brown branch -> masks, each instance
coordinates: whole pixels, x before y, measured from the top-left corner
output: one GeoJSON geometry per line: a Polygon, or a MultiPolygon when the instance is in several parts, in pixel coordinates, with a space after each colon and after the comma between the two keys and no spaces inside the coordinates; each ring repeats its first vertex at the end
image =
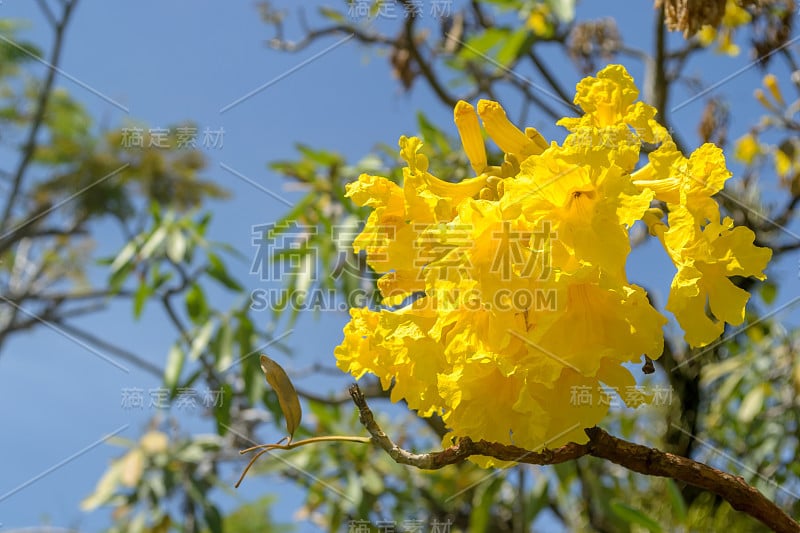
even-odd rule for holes
{"type": "Polygon", "coordinates": [[[561,84],[550,71],[549,69],[534,51],[532,47],[527,53],[527,56],[548,84],[570,109],[576,110],[571,97],[567,93],[561,84]]]}
{"type": "Polygon", "coordinates": [[[387,46],[395,46],[396,40],[389,37],[375,32],[367,32],[353,25],[334,25],[308,31],[306,35],[299,41],[290,41],[283,39],[281,30],[277,36],[269,40],[267,44],[274,49],[293,53],[301,51],[305,49],[320,38],[331,35],[353,35],[358,42],[366,44],[377,44],[387,46]]]}
{"type": "Polygon", "coordinates": [[[656,13],[655,19],[656,49],[655,59],[649,63],[653,70],[648,76],[651,83],[653,101],[651,103],[658,111],[656,118],[669,132],[678,149],[682,153],[686,153],[686,146],[677,131],[673,130],[667,107],[669,96],[670,85],[667,80],[667,54],[668,56],[666,29],[664,21],[664,7],[662,6],[656,13]]]}
{"type": "MultiPolygon", "coordinates": [[[[417,17],[411,12],[404,25],[404,34],[408,51],[418,68],[420,73],[437,96],[447,107],[452,108],[456,107],[457,99],[448,92],[434,73],[432,67],[423,56],[415,40],[414,25],[417,17]]],[[[408,2],[401,0],[401,3],[408,8],[408,2]]]]}
{"type": "Polygon", "coordinates": [[[587,455],[605,459],[632,471],[648,475],[671,478],[712,492],[723,498],[735,509],[746,513],[778,532],[800,532],[800,525],[754,487],[747,484],[743,478],[729,474],[690,459],[619,439],[596,427],[584,429],[590,440],[585,444],[570,443],[554,450],[545,449],[540,452],[535,452],[514,446],[482,440],[474,441],[467,437],[461,439],[454,445],[442,451],[418,454],[402,449],[387,436],[376,422],[363,394],[355,383],[348,390],[359,411],[360,420],[377,444],[397,462],[423,469],[437,469],[460,462],[473,455],[487,456],[505,461],[541,465],[552,465],[574,460],[587,455]]]}

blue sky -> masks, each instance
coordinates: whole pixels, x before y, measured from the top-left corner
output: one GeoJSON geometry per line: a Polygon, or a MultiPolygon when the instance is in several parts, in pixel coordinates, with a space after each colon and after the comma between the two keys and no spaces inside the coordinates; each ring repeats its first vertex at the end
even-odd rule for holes
{"type": "MultiPolygon", "coordinates": [[[[61,76],[56,81],[83,103],[100,124],[117,125],[133,119],[156,129],[191,118],[201,130],[225,128],[224,147],[205,151],[211,162],[207,175],[234,193],[231,201],[215,203],[211,237],[229,243],[251,257],[251,226],[277,221],[288,208],[274,194],[292,203],[298,195],[284,190],[282,179],[265,166],[271,160],[293,158],[295,142],[340,152],[354,163],[379,143],[394,145],[400,134],[416,134],[416,110],[424,110],[435,123],[451,128],[453,111],[444,108],[422,84],[404,94],[391,76],[387,58],[376,56],[354,42],[343,43],[303,67],[292,69],[338,41],[336,36],[296,54],[272,52],[264,43],[273,34],[260,20],[253,2],[214,3],[209,1],[133,2],[82,0],[69,28],[61,68],[92,91],[61,76]],[[222,163],[273,192],[268,194],[221,168],[222,163]],[[228,105],[282,75],[282,79],[221,113],[228,105]],[[109,100],[129,109],[127,113],[109,100]]],[[[0,523],[4,531],[45,522],[94,532],[108,522],[104,512],[87,515],[78,510],[79,501],[89,494],[110,460],[120,454],[119,448],[100,444],[11,495],[5,495],[121,427],[120,436],[137,438],[153,411],[135,412],[120,407],[122,388],[157,388],[161,382],[133,368],[126,374],[55,331],[41,327],[10,342],[0,357],[0,419],[5,427],[0,452],[4,464],[0,478],[0,523]]],[[[129,305],[115,305],[109,313],[79,322],[160,365],[175,335],[155,311],[134,324],[129,305]]],[[[286,367],[301,368],[316,360],[331,363],[346,315],[327,313],[319,321],[304,315],[285,340],[297,355],[286,367]]],[[[627,41],[647,48],[652,35],[652,8],[646,3],[619,2],[586,2],[578,7],[578,18],[614,15],[627,41]]],[[[721,84],[714,92],[727,94],[735,104],[730,138],[739,137],[761,112],[751,96],[761,76],[755,67],[721,84]]],[[[31,21],[23,36],[47,48],[50,33],[34,1],[6,0],[0,4],[0,16],[31,21]]],[[[731,77],[743,62],[708,53],[687,68],[710,83],[731,77]]],[[[266,491],[280,491],[279,502],[289,509],[297,504],[297,495],[276,479],[246,482],[243,494],[254,497],[266,491]]],[[[694,129],[703,100],[685,106],[673,115],[674,122],[690,121],[684,138],[691,147],[699,143],[694,129]]],[[[786,284],[778,305],[797,294],[796,258],[774,267],[786,284]]],[[[568,88],[578,81],[571,66],[557,68],[561,59],[545,56],[568,88]]],[[[101,228],[101,249],[112,251],[123,244],[112,229],[101,228]]],[[[237,278],[255,286],[259,281],[250,275],[248,262],[229,264],[237,278]]],[[[530,117],[530,124],[550,135],[564,135],[544,117],[530,117]]],[[[633,259],[630,270],[633,280],[637,269],[651,269],[655,263],[648,253],[633,259]]],[[[641,84],[641,65],[627,62],[632,73],[641,84]]],[[[667,271],[659,269],[651,282],[663,285],[667,271]]],[[[781,64],[777,73],[788,91],[786,71],[781,64]]],[[[338,389],[348,380],[331,381],[327,388],[338,389]]],[[[655,289],[663,304],[667,285],[655,289]]],[[[513,103],[505,105],[514,117],[513,103]]]]}

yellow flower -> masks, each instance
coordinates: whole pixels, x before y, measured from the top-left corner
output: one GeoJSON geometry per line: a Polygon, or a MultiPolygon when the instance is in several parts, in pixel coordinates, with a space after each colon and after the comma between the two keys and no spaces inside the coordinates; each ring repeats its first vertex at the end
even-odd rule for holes
{"type": "Polygon", "coordinates": [[[355,253],[366,251],[368,265],[377,272],[386,273],[379,281],[379,287],[387,305],[393,305],[401,302],[416,291],[424,290],[422,271],[423,262],[415,243],[421,227],[441,221],[451,219],[455,208],[461,200],[474,195],[484,187],[486,178],[478,177],[456,184],[440,180],[427,172],[428,164],[427,158],[419,152],[421,145],[420,139],[402,137],[400,141],[401,155],[409,165],[404,170],[404,184],[402,188],[385,178],[363,174],[356,183],[348,184],[346,195],[359,205],[372,207],[374,210],[368,218],[365,228],[353,243],[355,253]]]}
{"type": "Polygon", "coordinates": [[[688,159],[678,152],[673,143],[666,143],[650,155],[650,162],[633,175],[635,186],[654,191],[656,198],[666,203],[669,210],[668,225],[661,222],[660,217],[652,211],[644,218],[653,234],[658,236],[678,270],[672,282],[669,300],[666,309],[673,313],[684,330],[686,341],[693,346],[707,345],[722,333],[725,322],[735,325],[741,324],[744,318],[744,308],[749,296],[747,292],[735,286],[728,278],[735,275],[765,279],[763,271],[771,256],[771,249],[753,246],[754,233],[745,227],[734,228],[731,219],[727,218],[720,224],[719,204],[711,197],[722,190],[731,173],[726,167],[723,153],[717,146],[708,143],[695,150],[688,159]]]}
{"type": "Polygon", "coordinates": [[[761,152],[761,147],[756,137],[752,134],[747,134],[736,141],[735,156],[736,158],[747,165],[752,165],[756,158],[761,152]]]}
{"type": "Polygon", "coordinates": [[[777,82],[777,78],[774,74],[770,73],[765,76],[763,80],[764,86],[768,89],[775,100],[778,104],[783,105],[785,104],[780,88],[777,82]]]}
{"type": "MultiPolygon", "coordinates": [[[[707,143],[685,158],[655,119],[655,109],[637,101],[638,91],[624,67],[615,64],[578,83],[576,100],[586,115],[558,121],[571,132],[563,143],[547,143],[535,129],[518,129],[497,102],[479,101],[477,108],[459,101],[453,117],[475,177],[455,184],[431,176],[418,138],[400,138],[401,155],[406,162],[402,187],[382,177],[363,175],[346,192],[357,203],[373,210],[353,249],[366,252],[368,264],[383,275],[378,282],[384,305],[403,307],[352,311],[343,342],[335,351],[338,367],[358,378],[369,372],[379,377],[384,388],[392,387],[392,400],[404,399],[423,416],[438,412],[451,430],[443,442],[460,437],[511,443],[534,451],[588,439],[582,429],[599,423],[609,410],[600,385],[623,391],[637,382],[623,364],[639,362],[643,354],[655,359],[662,353],[665,318],[651,305],[644,290],[628,280],[629,231],[637,220],[643,220],[664,246],[678,271],[672,284],[668,305],[694,347],[709,343],[721,333],[725,323],[741,324],[748,295],[729,280],[734,275],[760,278],[772,252],[753,245],[754,234],[746,228],[734,228],[730,218],[720,222],[719,207],[714,198],[730,176],[720,149],[707,143]],[[479,117],[487,134],[505,154],[502,166],[489,166],[479,117]],[[634,173],[643,142],[662,145],[648,155],[649,162],[634,173]],[[665,223],[663,211],[649,207],[654,199],[665,202],[669,213],[665,223]]],[[[498,462],[476,458],[477,463],[487,467],[498,462]]],[[[644,401],[634,396],[631,407],[644,401]]]]}
{"type": "Polygon", "coordinates": [[[526,21],[526,25],[537,37],[547,38],[551,37],[553,33],[553,25],[549,18],[551,11],[548,5],[542,4],[537,4],[531,11],[526,21]]]}
{"type": "Polygon", "coordinates": [[[655,194],[656,199],[666,202],[670,206],[683,206],[696,216],[698,224],[705,224],[707,220],[719,220],[719,208],[712,196],[723,189],[725,182],[733,175],[726,167],[724,156],[720,148],[710,143],[706,143],[692,153],[688,160],[677,149],[671,140],[651,154],[649,163],[633,174],[634,184],[645,190],[652,190],[655,194]]]}
{"type": "Polygon", "coordinates": [[[552,358],[587,377],[596,375],[604,358],[617,363],[638,362],[644,353],[652,358],[659,358],[663,349],[663,335],[662,328],[666,321],[650,304],[643,289],[623,282],[592,267],[585,267],[574,274],[565,277],[562,281],[567,287],[563,295],[566,299],[560,312],[545,314],[529,335],[532,356],[539,359],[552,358]]]}
{"type": "Polygon", "coordinates": [[[779,147],[774,150],[774,164],[776,173],[781,177],[787,177],[792,169],[793,165],[792,157],[785,151],[779,147]]]}
{"type": "Polygon", "coordinates": [[[751,276],[761,280],[766,278],[763,272],[772,255],[770,248],[756,247],[753,243],[756,235],[746,227],[733,227],[733,221],[727,216],[720,224],[719,217],[702,228],[698,227],[695,216],[686,208],[677,205],[668,215],[669,227],[659,221],[650,220],[651,231],[658,236],[678,270],[673,280],[666,309],[672,312],[685,332],[685,339],[691,346],[700,347],[712,342],[724,331],[724,324],[738,325],[743,322],[749,293],[734,285],[729,278],[733,276],[751,276]]]}
{"type": "MultiPolygon", "coordinates": [[[[626,125],[634,135],[636,145],[640,139],[650,143],[660,142],[668,137],[666,130],[654,120],[656,109],[642,102],[637,101],[639,92],[632,78],[622,65],[610,65],[599,72],[596,78],[585,78],[578,84],[574,103],[582,108],[585,114],[578,118],[562,118],[557,123],[575,134],[583,128],[592,128],[603,129],[626,125]]],[[[612,139],[606,144],[613,148],[620,141],[632,144],[629,136],[625,139],[612,139]]],[[[568,139],[564,144],[570,144],[568,139]]]]}
{"type": "Polygon", "coordinates": [[[410,407],[419,411],[422,416],[428,416],[441,410],[443,405],[436,385],[437,375],[444,367],[441,350],[426,332],[430,329],[434,317],[413,305],[404,311],[394,312],[383,311],[377,312],[366,309],[350,309],[351,320],[344,329],[344,342],[334,350],[338,367],[358,379],[367,372],[373,373],[380,378],[382,386],[387,389],[394,383],[390,399],[396,402],[404,398],[410,407]],[[404,371],[397,371],[402,367],[404,371]]]}
{"type": "Polygon", "coordinates": [[[653,198],[653,191],[639,190],[631,183],[630,176],[616,165],[585,164],[581,152],[571,148],[553,146],[537,157],[533,157],[522,163],[519,176],[507,183],[501,205],[518,205],[527,219],[535,226],[550,225],[559,238],[554,242],[553,259],[560,268],[569,270],[580,262],[593,264],[617,275],[621,273],[630,250],[628,230],[644,213],[653,198]]]}

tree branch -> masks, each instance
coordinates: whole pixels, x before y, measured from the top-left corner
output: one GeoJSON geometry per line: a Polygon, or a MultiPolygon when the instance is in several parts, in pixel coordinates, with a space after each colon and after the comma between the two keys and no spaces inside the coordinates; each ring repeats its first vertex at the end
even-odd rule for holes
{"type": "MultiPolygon", "coordinates": [[[[407,18],[404,27],[404,34],[409,53],[418,67],[421,74],[425,79],[430,87],[441,101],[450,108],[454,108],[458,100],[446,90],[434,73],[431,67],[423,57],[415,41],[414,26],[417,17],[412,12],[407,18]]],[[[407,7],[409,3],[401,0],[402,4],[407,7]]]]}
{"type": "Polygon", "coordinates": [[[554,450],[543,449],[540,453],[513,446],[482,440],[476,442],[467,437],[461,439],[454,445],[442,451],[418,454],[402,449],[387,436],[376,422],[363,394],[355,383],[348,390],[359,411],[360,420],[377,444],[398,463],[428,470],[437,469],[460,462],[473,455],[492,457],[500,460],[539,465],[552,465],[574,460],[587,455],[605,459],[632,471],[648,475],[671,478],[710,491],[726,500],[733,508],[746,513],[778,532],[800,532],[800,525],[754,487],[747,484],[743,478],[726,473],[699,462],[617,438],[597,427],[584,429],[590,440],[585,444],[570,443],[554,450]]]}
{"type": "Polygon", "coordinates": [[[112,353],[117,357],[126,361],[152,375],[161,378],[164,372],[161,368],[147,360],[121,347],[110,343],[100,338],[89,332],[62,321],[57,321],[58,327],[73,336],[97,347],[102,350],[112,353]]]}
{"type": "Polygon", "coordinates": [[[669,84],[666,71],[667,65],[667,46],[666,27],[664,21],[664,9],[662,5],[655,15],[656,50],[655,59],[648,65],[653,68],[648,77],[648,83],[652,80],[651,84],[653,100],[651,103],[658,111],[656,118],[669,132],[679,151],[686,154],[685,145],[678,133],[671,128],[667,105],[669,97],[669,84]]]}
{"type": "Polygon", "coordinates": [[[38,132],[44,120],[46,110],[52,89],[61,54],[66,27],[77,1],[77,0],[65,3],[61,19],[54,27],[55,35],[48,63],[48,71],[43,85],[38,97],[30,128],[22,152],[22,158],[16,169],[12,183],[12,187],[6,201],[0,221],[0,232],[6,230],[20,191],[25,172],[32,160],[36,146],[38,132]]]}

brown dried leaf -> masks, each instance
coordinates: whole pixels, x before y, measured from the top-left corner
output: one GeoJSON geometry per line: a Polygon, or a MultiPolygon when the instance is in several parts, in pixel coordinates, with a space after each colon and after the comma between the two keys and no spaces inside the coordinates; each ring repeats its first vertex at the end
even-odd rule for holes
{"type": "Polygon", "coordinates": [[[298,396],[295,389],[288,376],[281,366],[273,360],[262,354],[260,357],[260,364],[268,383],[275,391],[278,397],[280,406],[285,418],[290,441],[295,431],[300,424],[302,416],[302,411],[298,396]]]}

